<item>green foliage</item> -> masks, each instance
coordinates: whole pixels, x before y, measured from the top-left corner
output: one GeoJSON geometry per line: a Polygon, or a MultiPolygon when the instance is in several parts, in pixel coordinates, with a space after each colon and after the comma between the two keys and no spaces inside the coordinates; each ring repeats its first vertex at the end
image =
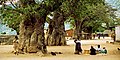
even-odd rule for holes
{"type": "Polygon", "coordinates": [[[11,7],[9,6],[6,6],[2,7],[0,11],[2,12],[1,17],[2,22],[3,20],[3,24],[5,24],[10,25],[8,26],[18,31],[19,30],[18,27],[19,27],[18,24],[20,23],[21,19],[21,17],[19,13],[14,11],[15,10],[11,7]]]}
{"type": "Polygon", "coordinates": [[[67,1],[63,3],[63,8],[62,8],[64,12],[68,13],[70,17],[69,17],[67,21],[69,22],[74,26],[75,26],[74,22],[75,24],[75,20],[80,20],[81,22],[82,23],[78,23],[82,25],[82,29],[83,31],[87,29],[88,27],[92,27],[93,29],[97,29],[99,25],[100,27],[102,23],[105,18],[107,19],[105,15],[106,15],[106,9],[104,4],[104,0],[91,0],[93,1],[89,0],[67,0],[67,1]],[[71,17],[74,19],[69,18],[71,17]]]}
{"type": "Polygon", "coordinates": [[[105,29],[109,29],[110,26],[115,26],[113,25],[114,23],[113,19],[115,19],[115,17],[116,17],[114,13],[116,10],[111,8],[110,6],[101,4],[97,4],[99,5],[95,6],[94,12],[91,16],[90,14],[90,18],[89,16],[90,20],[85,22],[84,26],[90,27],[88,26],[92,27],[92,32],[99,31],[104,31],[105,29]],[[102,23],[106,23],[106,26],[108,27],[102,27],[102,23]]]}
{"type": "MultiPolygon", "coordinates": [[[[6,5],[4,3],[0,11],[2,12],[1,17],[2,19],[0,20],[3,20],[3,23],[8,25],[10,27],[16,30],[17,30],[18,33],[19,29],[20,28],[18,28],[21,21],[24,20],[30,20],[31,18],[31,16],[38,16],[35,18],[39,17],[38,18],[43,16],[58,8],[64,0],[58,0],[60,1],[54,0],[46,0],[39,2],[40,1],[37,2],[33,0],[19,0],[21,1],[16,4],[20,4],[20,5],[13,8],[11,7],[15,4],[13,2],[12,6],[6,5]]],[[[5,0],[1,1],[3,2],[7,1],[5,0]]]]}
{"type": "MultiPolygon", "coordinates": [[[[83,31],[89,27],[93,27],[92,28],[93,33],[94,31],[99,29],[100,28],[102,23],[106,23],[108,27],[115,25],[114,22],[117,22],[112,20],[114,19],[116,20],[119,21],[120,19],[115,19],[116,17],[114,14],[114,11],[116,11],[116,9],[113,9],[109,6],[105,4],[104,0],[49,0],[37,1],[37,2],[33,0],[20,0],[21,2],[21,4],[18,2],[20,5],[19,7],[15,6],[17,7],[13,8],[10,6],[3,5],[3,6],[0,11],[1,12],[3,13],[1,14],[0,18],[2,18],[3,22],[4,23],[16,30],[19,31],[19,25],[22,20],[30,20],[31,18],[31,16],[35,16],[37,15],[39,17],[46,15],[47,15],[57,9],[58,10],[62,13],[64,13],[66,20],[67,18],[66,22],[68,22],[71,24],[71,28],[73,26],[74,28],[75,24],[74,25],[75,21],[76,20],[80,20],[82,24],[82,29],[83,31]]],[[[47,16],[47,21],[48,23],[50,19],[47,16]]],[[[4,1],[6,0],[2,0],[0,1],[4,1]]],[[[120,24],[119,22],[116,23],[119,24],[120,24]]],[[[102,31],[101,29],[100,31],[102,31]]]]}
{"type": "Polygon", "coordinates": [[[69,19],[67,20],[71,20],[67,22],[69,22],[74,26],[75,26],[74,22],[75,20],[79,20],[82,22],[80,23],[82,26],[82,30],[84,31],[89,29],[86,28],[92,27],[92,32],[95,32],[96,30],[98,31],[102,31],[109,28],[109,27],[115,25],[112,23],[114,23],[113,19],[117,18],[116,17],[114,13],[114,12],[117,10],[112,8],[106,4],[105,5],[105,1],[103,0],[67,0],[67,1],[63,3],[63,8],[62,8],[64,12],[68,13],[70,16],[74,18],[73,20],[69,19]],[[102,23],[106,23],[107,25],[107,27],[102,27],[102,25],[101,27],[102,23]]]}

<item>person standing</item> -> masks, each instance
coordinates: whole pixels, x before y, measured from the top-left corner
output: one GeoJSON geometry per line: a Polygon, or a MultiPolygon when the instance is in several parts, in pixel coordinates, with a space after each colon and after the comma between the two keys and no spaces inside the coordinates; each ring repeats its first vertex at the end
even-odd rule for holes
{"type": "Polygon", "coordinates": [[[15,36],[15,40],[14,38],[13,42],[14,54],[17,54],[18,56],[18,51],[19,45],[18,38],[19,37],[15,36]]]}
{"type": "Polygon", "coordinates": [[[81,42],[79,39],[79,38],[75,39],[74,41],[76,45],[75,46],[75,54],[81,54],[82,53],[81,42]]]}

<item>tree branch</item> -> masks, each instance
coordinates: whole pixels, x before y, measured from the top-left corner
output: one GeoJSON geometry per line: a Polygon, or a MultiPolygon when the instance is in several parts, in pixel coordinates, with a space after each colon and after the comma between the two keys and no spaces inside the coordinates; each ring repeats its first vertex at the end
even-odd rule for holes
{"type": "Polygon", "coordinates": [[[11,5],[15,8],[18,8],[13,4],[10,0],[11,5]]]}

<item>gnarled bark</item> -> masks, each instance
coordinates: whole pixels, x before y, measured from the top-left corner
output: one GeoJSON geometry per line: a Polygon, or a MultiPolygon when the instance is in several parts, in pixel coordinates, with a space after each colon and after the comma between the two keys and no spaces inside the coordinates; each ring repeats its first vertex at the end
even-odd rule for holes
{"type": "Polygon", "coordinates": [[[47,45],[53,45],[57,46],[66,45],[65,36],[65,31],[64,24],[64,20],[65,20],[63,15],[57,12],[55,12],[54,15],[53,20],[52,20],[50,25],[49,26],[48,34],[47,38],[46,42],[47,40],[47,45]]]}
{"type": "Polygon", "coordinates": [[[23,50],[27,52],[35,52],[42,51],[42,53],[46,53],[47,52],[46,47],[44,40],[45,39],[44,34],[44,25],[46,18],[47,14],[51,12],[52,11],[57,10],[55,9],[59,8],[60,4],[61,6],[63,1],[51,0],[52,1],[55,3],[51,4],[53,3],[48,3],[51,5],[46,6],[46,4],[39,4],[39,6],[37,7],[35,6],[36,4],[34,0],[20,0],[21,4],[21,7],[26,8],[29,6],[27,5],[31,5],[28,7],[30,7],[33,9],[27,9],[31,11],[26,11],[29,13],[25,13],[22,11],[20,11],[22,15],[23,15],[27,16],[24,21],[21,22],[20,27],[20,36],[19,34],[20,39],[19,37],[20,43],[20,50],[23,51],[23,50]],[[35,7],[35,10],[34,8],[31,7],[35,7]],[[37,16],[40,15],[42,16],[37,16]],[[31,13],[31,17],[30,15],[31,13]],[[30,18],[27,18],[28,17],[30,18]]]}
{"type": "Polygon", "coordinates": [[[34,29],[32,24],[30,24],[31,22],[26,20],[25,22],[25,20],[21,22],[20,25],[20,30],[19,34],[20,32],[19,37],[20,48],[22,51],[28,46],[30,46],[29,42],[30,44],[30,39],[34,29]]]}
{"type": "Polygon", "coordinates": [[[44,42],[44,38],[45,40],[44,35],[44,26],[46,15],[38,18],[35,16],[32,18],[31,17],[31,21],[29,20],[25,20],[21,22],[20,27],[20,33],[19,38],[20,36],[19,40],[20,38],[20,50],[27,52],[35,52],[42,51],[44,53],[48,52],[46,50],[46,46],[44,42]]]}

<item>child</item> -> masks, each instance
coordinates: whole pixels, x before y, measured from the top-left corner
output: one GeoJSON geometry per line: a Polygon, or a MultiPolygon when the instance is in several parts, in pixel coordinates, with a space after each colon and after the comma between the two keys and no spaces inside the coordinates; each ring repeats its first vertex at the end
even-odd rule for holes
{"type": "Polygon", "coordinates": [[[102,48],[101,50],[100,45],[98,45],[97,52],[97,53],[101,53],[101,52],[102,48]]]}
{"type": "Polygon", "coordinates": [[[103,47],[103,49],[101,51],[102,54],[107,54],[107,51],[105,47],[103,47]]]}
{"type": "Polygon", "coordinates": [[[17,54],[18,56],[18,46],[19,48],[18,38],[19,37],[15,36],[15,40],[13,40],[13,42],[14,54],[17,54]]]}

